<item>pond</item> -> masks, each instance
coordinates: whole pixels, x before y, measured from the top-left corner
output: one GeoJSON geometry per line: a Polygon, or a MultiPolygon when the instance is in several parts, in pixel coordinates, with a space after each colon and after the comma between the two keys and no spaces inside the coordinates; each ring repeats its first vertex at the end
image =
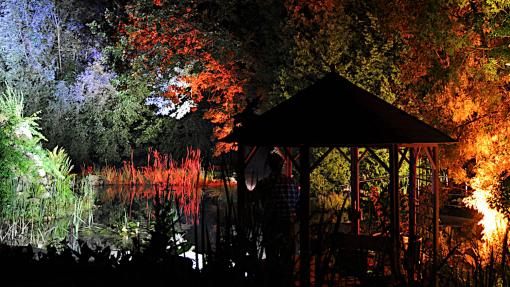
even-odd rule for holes
{"type": "MultiPolygon", "coordinates": [[[[153,187],[147,187],[123,185],[96,186],[97,192],[96,205],[92,213],[93,220],[92,224],[81,229],[79,235],[80,239],[86,241],[92,246],[109,246],[113,248],[132,248],[133,238],[145,240],[149,238],[148,232],[154,225],[155,200],[156,192],[153,187]]],[[[201,239],[203,230],[208,230],[211,241],[215,240],[213,234],[216,228],[217,212],[223,217],[227,201],[226,194],[223,188],[213,187],[201,190],[202,198],[196,214],[184,214],[185,206],[173,210],[176,223],[176,230],[189,242],[194,245],[197,237],[201,239]],[[196,219],[197,229],[194,225],[196,219]]],[[[197,249],[201,248],[199,243],[197,249]]]]}
{"type": "MultiPolygon", "coordinates": [[[[101,185],[93,186],[94,196],[94,204],[80,212],[80,216],[76,216],[76,212],[71,213],[67,216],[56,219],[47,220],[43,223],[33,224],[24,224],[20,231],[12,232],[13,227],[3,227],[0,239],[2,243],[10,245],[26,245],[30,244],[35,247],[44,248],[51,243],[55,244],[65,240],[75,249],[79,250],[79,242],[86,242],[90,248],[109,246],[112,250],[131,249],[134,244],[147,242],[150,238],[150,231],[154,230],[156,202],[158,189],[154,186],[148,186],[117,184],[115,185],[101,185]]],[[[175,229],[178,237],[194,246],[197,252],[202,252],[204,243],[199,241],[207,238],[214,247],[215,232],[219,212],[220,218],[224,217],[227,204],[227,195],[223,186],[210,186],[196,191],[202,200],[195,207],[190,201],[179,204],[179,200],[173,198],[171,215],[175,221],[175,229]]],[[[167,196],[164,200],[169,201],[171,197],[167,196]]],[[[229,193],[233,193],[233,189],[229,187],[229,193]]],[[[163,193],[159,193],[160,199],[163,193]]]]}

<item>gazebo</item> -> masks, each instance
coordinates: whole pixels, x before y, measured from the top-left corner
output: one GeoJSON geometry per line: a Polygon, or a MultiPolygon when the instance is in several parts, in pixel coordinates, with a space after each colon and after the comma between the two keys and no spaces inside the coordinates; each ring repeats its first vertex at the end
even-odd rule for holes
{"type": "MultiPolygon", "coordinates": [[[[416,242],[416,179],[417,159],[421,156],[427,158],[432,170],[433,218],[433,266],[438,267],[439,205],[440,184],[439,179],[438,145],[456,143],[452,138],[352,83],[336,73],[331,72],[297,94],[263,114],[246,120],[222,141],[238,143],[239,164],[238,177],[238,200],[239,210],[243,210],[246,200],[245,168],[260,146],[278,147],[286,156],[288,160],[299,172],[300,196],[300,278],[302,286],[308,286],[310,282],[310,229],[309,225],[310,205],[310,174],[331,151],[349,148],[349,152],[340,152],[350,163],[352,231],[353,236],[360,236],[360,178],[359,174],[360,162],[366,154],[370,154],[389,173],[390,226],[390,234],[392,265],[398,271],[400,267],[400,217],[399,169],[405,160],[409,165],[409,244],[416,242]],[[310,157],[310,148],[325,147],[325,152],[312,163],[310,157]],[[390,157],[386,160],[382,159],[375,153],[374,149],[387,149],[390,157]]],[[[409,285],[413,284],[414,268],[408,274],[409,285]]],[[[416,255],[410,247],[408,257],[412,260],[416,255]]]]}

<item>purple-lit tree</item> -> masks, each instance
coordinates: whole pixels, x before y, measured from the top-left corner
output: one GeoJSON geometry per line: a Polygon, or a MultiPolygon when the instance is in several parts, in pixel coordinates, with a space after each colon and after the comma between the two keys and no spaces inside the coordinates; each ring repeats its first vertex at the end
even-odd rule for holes
{"type": "Polygon", "coordinates": [[[111,71],[102,51],[107,37],[101,33],[100,22],[104,8],[72,0],[57,1],[53,0],[8,0],[0,2],[0,80],[26,94],[26,111],[30,113],[40,111],[42,129],[48,140],[47,145],[50,149],[56,145],[65,147],[74,160],[79,164],[89,160],[115,162],[129,155],[129,150],[132,143],[130,130],[134,121],[141,121],[139,114],[146,109],[144,101],[125,92],[121,95],[116,89],[116,75],[111,71]]]}
{"type": "Polygon", "coordinates": [[[49,0],[34,1],[26,0],[19,1],[7,0],[0,3],[0,78],[7,83],[26,94],[27,109],[29,113],[44,109],[52,93],[52,89],[56,74],[55,65],[57,58],[53,52],[56,39],[54,22],[57,18],[53,2],[49,0]]]}
{"type": "Polygon", "coordinates": [[[64,81],[59,81],[56,87],[56,99],[50,104],[49,108],[53,118],[51,131],[53,131],[54,144],[62,145],[68,148],[72,155],[79,163],[88,160],[90,154],[95,153],[96,150],[105,146],[98,142],[104,138],[104,134],[108,130],[105,126],[106,117],[109,111],[108,105],[115,99],[117,92],[112,82],[115,78],[115,74],[109,71],[104,62],[100,53],[97,52],[83,72],[80,73],[73,82],[67,83],[64,81]]]}
{"type": "Polygon", "coordinates": [[[56,86],[62,85],[61,81],[74,81],[75,77],[85,68],[86,60],[93,51],[91,47],[92,45],[83,39],[85,25],[81,24],[74,18],[69,9],[73,1],[35,0],[8,0],[0,2],[0,80],[20,91],[26,95],[26,110],[30,113],[41,110],[41,125],[46,133],[50,134],[50,141],[52,131],[48,130],[52,118],[47,115],[49,105],[55,101],[56,86]]]}

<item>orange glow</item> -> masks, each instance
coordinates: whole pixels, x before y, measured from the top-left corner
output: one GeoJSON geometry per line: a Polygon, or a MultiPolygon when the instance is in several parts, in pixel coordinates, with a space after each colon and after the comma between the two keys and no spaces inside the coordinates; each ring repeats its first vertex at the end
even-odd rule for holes
{"type": "MultiPolygon", "coordinates": [[[[510,125],[506,122],[502,122],[494,128],[488,129],[489,128],[478,127],[469,140],[460,149],[460,153],[476,159],[476,164],[473,170],[475,176],[467,181],[474,191],[471,195],[464,200],[466,206],[473,208],[481,214],[482,218],[478,224],[483,228],[481,243],[478,250],[482,259],[485,259],[486,263],[490,260],[492,251],[498,259],[501,255],[504,235],[508,221],[503,213],[492,207],[489,202],[494,199],[494,194],[499,191],[500,187],[501,177],[510,170],[510,154],[508,151],[509,144],[507,135],[510,134],[510,125]]],[[[493,120],[488,117],[487,120],[493,120]]]]}
{"type": "Polygon", "coordinates": [[[168,200],[173,195],[177,200],[185,215],[189,220],[198,213],[201,196],[201,182],[203,184],[201,168],[200,150],[188,149],[186,157],[179,164],[166,155],[161,155],[158,151],[149,149],[147,160],[147,165],[140,168],[134,166],[133,160],[123,162],[123,167],[119,170],[108,166],[101,169],[101,174],[108,185],[127,185],[144,187],[148,188],[141,188],[133,189],[140,193],[147,198],[153,198],[157,193],[164,194],[164,191],[172,191],[167,194],[168,200]]]}
{"type": "MultiPolygon", "coordinates": [[[[186,157],[179,163],[171,159],[168,155],[164,155],[155,150],[149,149],[147,157],[147,165],[136,168],[132,160],[123,162],[123,166],[120,170],[110,166],[107,166],[101,169],[100,173],[107,185],[111,185],[107,189],[107,194],[112,197],[121,192],[126,192],[132,200],[133,196],[143,197],[150,199],[154,199],[156,193],[163,194],[164,191],[171,190],[167,197],[174,195],[188,220],[198,213],[202,190],[204,188],[212,188],[223,187],[223,180],[206,178],[204,173],[201,168],[200,150],[188,149],[186,157]],[[129,186],[134,188],[124,188],[121,186],[129,186]]],[[[235,185],[235,182],[229,181],[229,186],[235,185]]]]}
{"type": "Polygon", "coordinates": [[[504,233],[506,229],[507,221],[504,215],[491,207],[490,206],[488,201],[491,196],[492,191],[499,187],[493,183],[498,182],[497,178],[490,176],[491,164],[486,164],[484,169],[480,168],[479,169],[476,177],[471,180],[470,184],[474,191],[471,196],[464,199],[464,202],[468,207],[473,208],[482,214],[482,219],[477,223],[483,228],[482,235],[482,243],[479,250],[482,259],[487,263],[490,257],[491,251],[494,248],[500,248],[504,237],[504,233]]]}
{"type": "Polygon", "coordinates": [[[482,219],[477,223],[483,227],[482,236],[482,247],[479,251],[484,259],[488,259],[491,251],[491,247],[496,246],[501,246],[502,241],[507,222],[503,214],[500,213],[496,210],[490,207],[488,203],[488,199],[490,195],[490,191],[478,189],[479,190],[474,191],[472,195],[464,200],[467,206],[472,207],[482,214],[482,219]]]}

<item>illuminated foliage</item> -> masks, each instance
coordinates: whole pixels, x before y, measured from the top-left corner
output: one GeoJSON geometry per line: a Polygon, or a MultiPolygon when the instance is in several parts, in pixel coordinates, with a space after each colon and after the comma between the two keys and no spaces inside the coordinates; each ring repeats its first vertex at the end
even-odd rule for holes
{"type": "MultiPolygon", "coordinates": [[[[126,7],[128,16],[126,20],[119,24],[120,41],[131,64],[134,73],[152,77],[152,86],[157,87],[153,92],[171,99],[174,104],[192,103],[192,110],[200,109],[202,102],[208,102],[203,113],[204,118],[215,124],[214,133],[214,138],[221,138],[229,134],[233,127],[233,116],[242,110],[244,106],[244,82],[234,51],[228,48],[231,43],[226,35],[213,31],[208,31],[197,22],[196,8],[192,2],[181,2],[177,4],[167,4],[163,1],[140,1],[126,7]]],[[[231,146],[219,142],[216,147],[217,154],[231,150],[231,146]]]]}
{"type": "Polygon", "coordinates": [[[36,114],[29,116],[25,116],[23,110],[24,98],[21,92],[16,91],[9,87],[6,87],[6,91],[0,95],[0,174],[0,178],[3,187],[6,181],[22,176],[38,178],[38,173],[43,167],[42,157],[44,153],[39,143],[46,138],[41,134],[37,121],[39,119],[36,114]]]}
{"type": "Polygon", "coordinates": [[[23,94],[7,86],[5,92],[0,95],[0,216],[5,221],[9,215],[15,217],[28,215],[29,220],[44,217],[45,212],[57,213],[75,198],[71,186],[74,176],[70,174],[73,167],[69,158],[63,149],[56,148],[52,151],[43,149],[41,143],[46,139],[40,132],[37,113],[26,117],[23,111],[24,98],[23,94]],[[50,198],[52,208],[42,211],[40,199],[47,199],[50,198]],[[39,199],[30,201],[19,207],[20,202],[25,201],[30,197],[39,199]]]}
{"type": "MultiPolygon", "coordinates": [[[[383,13],[380,7],[374,4],[363,1],[346,1],[321,0],[317,1],[285,1],[288,17],[285,29],[292,44],[288,56],[288,65],[281,69],[279,79],[282,92],[278,97],[287,98],[308,85],[324,74],[334,69],[358,85],[370,91],[388,101],[393,102],[397,97],[396,89],[399,85],[399,75],[398,60],[399,42],[395,39],[386,34],[379,18],[383,13]]],[[[333,152],[317,170],[311,175],[312,183],[312,189],[323,196],[332,191],[338,192],[346,188],[349,184],[349,164],[338,154],[333,152]]],[[[364,179],[380,178],[384,171],[375,168],[376,164],[361,170],[364,179]]],[[[367,192],[374,186],[378,192],[384,191],[381,181],[375,181],[365,186],[367,192]]],[[[342,126],[354,123],[336,123],[341,134],[342,126]]],[[[353,120],[363,121],[363,115],[358,119],[353,120]]],[[[361,166],[367,166],[364,161],[361,166]]],[[[342,205],[341,201],[337,207],[342,205]]]]}
{"type": "Polygon", "coordinates": [[[508,173],[510,166],[510,152],[508,145],[510,107],[508,62],[510,53],[508,48],[510,31],[507,23],[508,1],[432,1],[425,3],[410,1],[388,2],[386,8],[390,14],[387,22],[389,30],[399,30],[405,47],[402,54],[401,79],[404,85],[405,96],[399,101],[407,110],[458,139],[460,144],[446,148],[442,162],[456,180],[468,182],[474,190],[472,196],[465,201],[468,206],[473,207],[482,213],[484,217],[480,223],[484,228],[484,238],[489,242],[499,242],[507,221],[504,215],[494,208],[489,203],[500,187],[501,176],[508,173]]]}
{"type": "Polygon", "coordinates": [[[391,102],[395,101],[396,95],[394,89],[398,84],[398,54],[399,42],[385,32],[379,18],[383,13],[378,5],[357,1],[344,1],[322,0],[318,1],[285,1],[289,17],[286,31],[292,36],[293,46],[289,56],[293,63],[281,71],[281,81],[287,97],[304,87],[321,75],[334,69],[358,85],[391,102]]]}
{"type": "Polygon", "coordinates": [[[289,18],[287,29],[293,37],[292,64],[282,70],[280,79],[287,97],[313,80],[319,75],[334,68],[358,84],[422,119],[459,140],[459,144],[446,147],[441,154],[442,167],[448,168],[451,177],[460,182],[467,182],[474,190],[473,194],[465,203],[483,213],[484,240],[500,240],[507,221],[504,215],[509,208],[505,204],[505,188],[501,189],[500,181],[506,177],[510,168],[510,154],[508,138],[510,130],[508,118],[510,114],[509,79],[510,54],[509,45],[510,28],[506,20],[509,7],[509,1],[381,1],[369,3],[321,0],[317,1],[286,1],[289,18]]]}
{"type": "Polygon", "coordinates": [[[172,159],[169,155],[161,154],[156,150],[149,149],[147,156],[147,163],[140,167],[135,167],[133,160],[123,162],[122,169],[119,170],[111,166],[106,166],[101,169],[100,174],[105,178],[107,185],[114,186],[108,190],[107,196],[114,197],[116,193],[127,193],[122,189],[117,189],[115,187],[128,185],[137,186],[136,192],[136,196],[142,196],[146,198],[154,199],[159,194],[166,194],[164,200],[178,200],[181,210],[184,214],[188,222],[192,222],[193,218],[198,214],[203,184],[203,175],[201,172],[202,164],[200,150],[186,149],[186,155],[180,163],[172,159]],[[174,192],[165,193],[170,189],[174,192]]]}
{"type": "Polygon", "coordinates": [[[32,113],[38,110],[43,110],[51,93],[51,86],[56,76],[55,66],[56,58],[52,51],[56,38],[54,33],[52,20],[55,15],[55,8],[52,2],[48,0],[40,1],[3,1],[0,5],[0,63],[0,79],[27,95],[26,101],[28,112],[32,113]]]}

